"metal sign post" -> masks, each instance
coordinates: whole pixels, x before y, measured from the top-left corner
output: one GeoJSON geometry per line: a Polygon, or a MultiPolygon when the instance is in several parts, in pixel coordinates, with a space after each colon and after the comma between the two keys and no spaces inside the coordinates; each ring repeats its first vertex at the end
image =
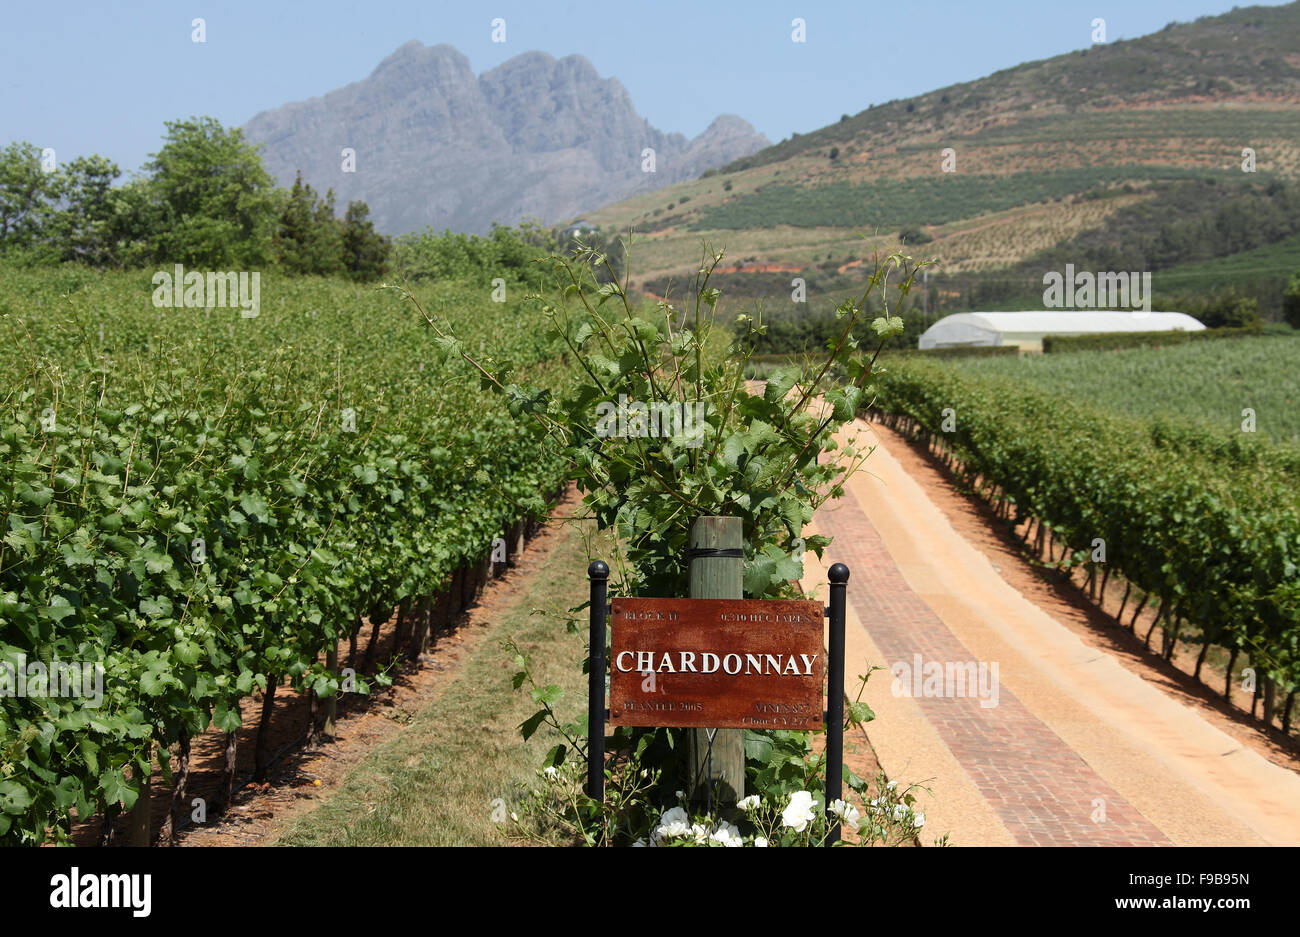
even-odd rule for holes
{"type": "MultiPolygon", "coordinates": [[[[836,563],[828,570],[830,601],[827,611],[829,618],[829,645],[828,680],[826,803],[828,810],[832,802],[842,798],[844,704],[845,628],[846,588],[850,573],[846,564],[836,563]]],[[[826,845],[831,846],[840,839],[840,824],[836,823],[829,830],[826,845]]]]}
{"type": "Polygon", "coordinates": [[[587,794],[594,800],[603,802],[604,786],[605,686],[605,647],[608,579],[609,569],[605,562],[597,560],[589,564],[590,600],[588,734],[587,794]]]}

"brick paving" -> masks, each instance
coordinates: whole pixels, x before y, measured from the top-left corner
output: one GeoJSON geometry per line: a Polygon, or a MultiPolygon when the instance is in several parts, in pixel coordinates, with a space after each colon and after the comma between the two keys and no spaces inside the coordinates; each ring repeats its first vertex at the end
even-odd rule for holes
{"type": "MultiPolygon", "coordinates": [[[[1170,845],[1168,838],[1107,783],[1081,757],[1004,686],[999,686],[996,706],[982,707],[976,693],[957,698],[921,696],[916,700],[922,712],[1020,845],[1170,845]],[[1104,822],[1093,822],[1099,797],[1104,803],[1104,822]]],[[[912,668],[919,653],[923,661],[960,664],[976,660],[931,608],[909,586],[879,536],[850,491],[843,498],[825,505],[817,516],[818,531],[835,538],[834,558],[852,569],[848,600],[889,666],[900,661],[912,668]]]]}

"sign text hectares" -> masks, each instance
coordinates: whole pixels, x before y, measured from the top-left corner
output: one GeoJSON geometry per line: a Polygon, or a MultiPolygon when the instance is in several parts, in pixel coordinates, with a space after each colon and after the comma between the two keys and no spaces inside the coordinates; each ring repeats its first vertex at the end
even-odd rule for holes
{"type": "Polygon", "coordinates": [[[823,647],[823,607],[816,601],[649,599],[616,598],[612,601],[611,682],[610,721],[615,725],[817,730],[822,726],[824,662],[823,647]]]}

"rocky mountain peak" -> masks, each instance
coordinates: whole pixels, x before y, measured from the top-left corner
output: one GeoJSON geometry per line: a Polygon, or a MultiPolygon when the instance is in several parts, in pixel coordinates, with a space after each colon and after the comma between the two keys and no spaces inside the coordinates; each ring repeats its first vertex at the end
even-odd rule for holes
{"type": "Polygon", "coordinates": [[[266,167],[283,184],[291,184],[297,171],[320,192],[333,187],[340,206],[356,198],[368,202],[379,229],[393,234],[427,227],[482,233],[494,222],[511,223],[534,216],[549,224],[644,190],[678,182],[766,147],[769,141],[739,116],[722,115],[694,140],[655,129],[637,111],[626,88],[614,77],[601,77],[588,58],[575,54],[558,59],[543,51],[524,52],[476,77],[467,57],[452,46],[408,41],[382,60],[367,78],[313,99],[259,113],[243,128],[250,139],[263,145],[266,167]],[[656,150],[656,173],[642,173],[640,153],[647,146],[656,150]],[[345,146],[355,151],[355,171],[347,171],[342,155],[345,146]]]}

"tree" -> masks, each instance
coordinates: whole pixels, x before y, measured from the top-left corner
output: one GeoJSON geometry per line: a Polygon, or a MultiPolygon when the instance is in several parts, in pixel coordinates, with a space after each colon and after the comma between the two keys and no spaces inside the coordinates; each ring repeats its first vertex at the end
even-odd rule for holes
{"type": "Polygon", "coordinates": [[[839,150],[837,146],[833,146],[830,151],[829,155],[829,159],[832,161],[837,160],[839,155],[839,150]]]}
{"type": "Polygon", "coordinates": [[[48,224],[53,214],[59,191],[60,179],[56,173],[46,171],[41,167],[40,150],[29,142],[14,142],[0,151],[0,251],[27,250],[38,246],[48,234],[48,224]]]}
{"type": "Polygon", "coordinates": [[[245,139],[240,129],[227,130],[212,117],[166,122],[167,132],[164,145],[144,166],[151,175],[150,188],[159,210],[159,227],[152,235],[152,249],[157,262],[175,262],[215,268],[254,267],[270,261],[280,199],[255,147],[245,139]]]}
{"type": "Polygon", "coordinates": [[[361,281],[380,279],[386,274],[390,266],[391,244],[388,238],[376,232],[370,219],[368,205],[362,201],[349,202],[342,224],[342,252],[344,265],[350,278],[361,281]]]}
{"type": "Polygon", "coordinates": [[[121,201],[112,184],[121,173],[116,164],[101,155],[74,158],[59,174],[60,209],[50,219],[48,235],[61,260],[81,262],[100,267],[120,264],[126,241],[132,240],[137,232],[127,232],[126,216],[119,211],[121,201]]]}
{"type": "Polygon", "coordinates": [[[1284,293],[1282,309],[1283,319],[1294,328],[1300,329],[1300,271],[1296,272],[1291,278],[1284,293]]]}
{"type": "Polygon", "coordinates": [[[328,191],[324,200],[320,199],[309,184],[303,183],[300,171],[283,202],[279,217],[279,224],[272,242],[276,260],[286,271],[295,274],[333,275],[343,273],[345,269],[342,226],[335,216],[333,189],[328,191]]]}
{"type": "Polygon", "coordinates": [[[336,199],[331,187],[323,199],[316,205],[313,217],[312,249],[317,261],[317,268],[315,272],[325,275],[340,274],[345,270],[343,251],[342,225],[336,215],[336,199]]]}

